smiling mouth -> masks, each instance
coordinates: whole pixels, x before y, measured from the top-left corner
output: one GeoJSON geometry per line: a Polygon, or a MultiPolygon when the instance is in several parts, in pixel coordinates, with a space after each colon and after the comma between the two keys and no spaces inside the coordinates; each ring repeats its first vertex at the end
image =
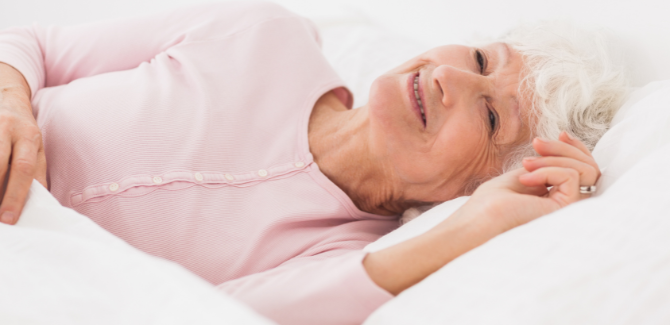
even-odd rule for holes
{"type": "Polygon", "coordinates": [[[416,101],[420,110],[422,121],[423,119],[424,127],[426,124],[426,119],[425,112],[421,98],[419,94],[419,74],[417,74],[414,79],[414,83],[413,86],[415,98],[416,101]]]}

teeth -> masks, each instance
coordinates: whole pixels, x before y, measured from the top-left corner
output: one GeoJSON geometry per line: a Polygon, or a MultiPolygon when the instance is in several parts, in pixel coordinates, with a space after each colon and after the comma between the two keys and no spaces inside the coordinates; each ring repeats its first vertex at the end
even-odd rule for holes
{"type": "Polygon", "coordinates": [[[414,80],[414,89],[415,97],[419,106],[421,112],[422,118],[424,122],[426,121],[424,109],[418,90],[419,76],[417,75],[414,80]]]}

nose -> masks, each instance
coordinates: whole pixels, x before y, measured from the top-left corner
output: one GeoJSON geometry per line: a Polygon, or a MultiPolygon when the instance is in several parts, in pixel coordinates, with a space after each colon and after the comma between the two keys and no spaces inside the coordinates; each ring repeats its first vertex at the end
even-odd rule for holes
{"type": "Polygon", "coordinates": [[[440,100],[445,107],[452,107],[460,103],[467,104],[471,100],[476,100],[478,94],[482,94],[486,88],[486,77],[468,70],[464,70],[448,65],[440,65],[434,69],[432,76],[432,81],[436,91],[440,91],[441,96],[440,100]]]}

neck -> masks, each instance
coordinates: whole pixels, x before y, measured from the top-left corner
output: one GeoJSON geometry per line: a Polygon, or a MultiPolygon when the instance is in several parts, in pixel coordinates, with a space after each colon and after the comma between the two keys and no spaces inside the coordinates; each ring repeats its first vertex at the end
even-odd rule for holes
{"type": "Polygon", "coordinates": [[[387,207],[387,202],[392,202],[393,191],[387,181],[391,179],[386,173],[382,162],[375,160],[370,153],[369,124],[367,108],[363,107],[355,110],[348,110],[337,98],[334,94],[328,93],[318,100],[310,117],[308,130],[309,146],[315,162],[326,176],[349,196],[359,209],[367,212],[384,215],[393,215],[399,212],[387,207]]]}

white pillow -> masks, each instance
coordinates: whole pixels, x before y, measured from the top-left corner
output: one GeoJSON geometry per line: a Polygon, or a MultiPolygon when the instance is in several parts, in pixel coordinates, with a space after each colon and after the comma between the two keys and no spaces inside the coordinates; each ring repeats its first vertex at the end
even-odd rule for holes
{"type": "Polygon", "coordinates": [[[667,123],[670,118],[670,101],[663,102],[670,86],[670,80],[653,82],[631,94],[630,98],[614,117],[611,128],[602,138],[594,149],[593,154],[601,169],[602,176],[598,183],[600,193],[614,184],[625,172],[652,152],[666,143],[670,137],[670,128],[667,123]]]}
{"type": "Polygon", "coordinates": [[[367,245],[363,251],[370,252],[378,251],[415,237],[428,231],[448,217],[466,202],[469,196],[464,196],[440,204],[408,222],[401,227],[385,235],[374,242],[367,245]]]}
{"type": "Polygon", "coordinates": [[[0,225],[0,324],[233,324],[266,325],[274,323],[258,315],[248,307],[224,295],[208,283],[176,264],[143,253],[102,229],[86,217],[60,205],[56,199],[37,181],[33,181],[27,202],[17,226],[0,225]]]}
{"type": "MultiPolygon", "coordinates": [[[[460,257],[381,307],[366,320],[365,325],[386,324],[670,324],[670,235],[670,189],[667,185],[670,178],[670,81],[650,85],[637,93],[646,95],[620,111],[616,118],[617,122],[596,147],[594,153],[601,166],[606,166],[597,197],[582,201],[505,233],[460,257]]],[[[370,251],[389,246],[423,232],[430,227],[416,228],[402,227],[365,248],[370,251]]],[[[408,223],[436,223],[448,213],[447,207],[439,206],[408,223]]],[[[456,201],[445,203],[454,211],[456,201]]]]}

